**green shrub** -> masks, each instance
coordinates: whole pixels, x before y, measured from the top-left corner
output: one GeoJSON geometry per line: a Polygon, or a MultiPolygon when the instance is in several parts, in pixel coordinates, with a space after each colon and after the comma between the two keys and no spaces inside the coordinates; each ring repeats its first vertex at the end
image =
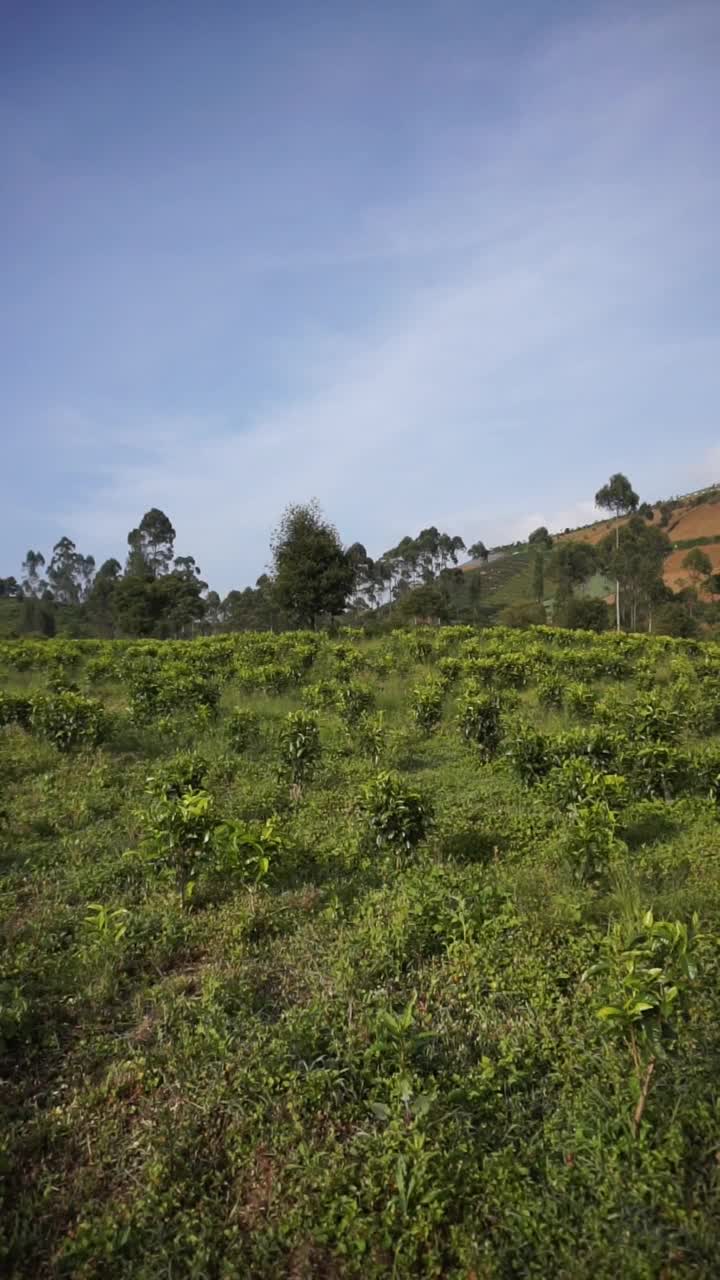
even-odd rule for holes
{"type": "Polygon", "coordinates": [[[146,778],[146,788],[148,792],[167,800],[177,799],[185,792],[190,790],[195,791],[202,789],[209,768],[208,763],[202,756],[195,752],[179,752],[162,763],[151,776],[146,778]]]}
{"type": "Polygon", "coordinates": [[[225,723],[225,735],[229,744],[234,751],[241,753],[247,749],[259,736],[259,719],[257,713],[253,709],[235,706],[231,711],[225,723]]]}
{"type": "Polygon", "coordinates": [[[7,693],[0,691],[0,727],[11,724],[17,724],[25,728],[30,728],[32,714],[32,700],[30,696],[7,693]]]}
{"type": "Polygon", "coordinates": [[[432,809],[426,797],[406,783],[398,774],[386,771],[381,773],[363,788],[358,808],[366,819],[370,838],[377,848],[390,850],[397,853],[408,852],[421,842],[427,833],[432,817],[432,809]]]}
{"type": "Polygon", "coordinates": [[[633,745],[628,744],[626,759],[626,771],[641,794],[653,797],[659,796],[669,800],[678,795],[693,782],[692,773],[692,759],[686,751],[661,742],[641,741],[633,745]]]}
{"type": "Polygon", "coordinates": [[[542,706],[550,708],[558,708],[562,705],[564,693],[564,684],[562,680],[556,676],[552,675],[547,675],[538,680],[537,685],[537,692],[538,700],[542,706]]]}
{"type": "Polygon", "coordinates": [[[307,685],[303,691],[303,701],[308,708],[313,711],[327,709],[336,705],[341,684],[335,679],[322,679],[315,683],[307,685]]]}
{"type": "Polygon", "coordinates": [[[219,703],[220,691],[216,681],[211,675],[175,660],[158,662],[149,657],[128,664],[125,669],[125,679],[129,689],[131,715],[136,722],[146,724],[161,716],[171,715],[179,711],[193,711],[204,709],[211,714],[215,712],[219,703]]]}
{"type": "Polygon", "coordinates": [[[360,753],[368,757],[377,765],[381,758],[386,745],[387,733],[383,711],[372,714],[364,713],[354,727],[354,740],[360,753]]]}
{"type": "Polygon", "coordinates": [[[575,877],[580,883],[597,888],[605,882],[612,865],[618,854],[625,849],[616,836],[617,819],[609,805],[601,800],[588,800],[577,805],[572,812],[571,822],[563,840],[563,851],[575,877]]]}
{"type": "Polygon", "coordinates": [[[310,777],[316,766],[321,754],[321,746],[318,723],[316,717],[303,711],[288,713],[281,727],[279,739],[281,773],[289,778],[293,784],[299,785],[310,777]]]}
{"type": "Polygon", "coordinates": [[[563,809],[570,809],[591,801],[601,801],[614,810],[620,807],[626,802],[628,793],[627,782],[624,776],[603,772],[593,765],[588,758],[571,756],[548,773],[545,783],[549,796],[557,806],[563,809]]]}
{"type": "Polygon", "coordinates": [[[412,716],[415,723],[422,733],[428,736],[432,734],[439,724],[442,717],[444,690],[442,683],[432,678],[413,688],[410,703],[412,716]]]}
{"type": "Polygon", "coordinates": [[[591,718],[597,701],[596,694],[588,684],[578,681],[568,683],[565,687],[563,697],[564,705],[569,712],[583,719],[591,718]]]}
{"type": "Polygon", "coordinates": [[[502,735],[501,726],[500,705],[497,699],[490,695],[468,689],[459,701],[457,719],[460,732],[465,741],[478,747],[485,757],[489,758],[497,751],[502,735]]]}
{"type": "Polygon", "coordinates": [[[62,751],[97,745],[107,733],[108,717],[101,702],[74,692],[68,691],[55,694],[34,694],[31,700],[32,707],[30,720],[33,733],[46,738],[62,751]]]}
{"type": "Polygon", "coordinates": [[[655,920],[651,909],[629,926],[615,923],[610,926],[604,942],[602,959],[584,976],[602,975],[606,1002],[596,1012],[610,1033],[622,1038],[627,1046],[637,1089],[637,1098],[632,1121],[633,1133],[637,1135],[645,1110],[656,1067],[677,1046],[688,1011],[691,994],[696,986],[705,938],[700,934],[698,916],[694,915],[691,922],[655,920]]]}
{"type": "Polygon", "coordinates": [[[607,604],[602,599],[586,597],[570,597],[559,607],[553,619],[554,625],[574,630],[602,632],[608,629],[609,623],[609,613],[607,604]]]}
{"type": "Polygon", "coordinates": [[[344,724],[349,728],[357,724],[361,717],[373,709],[375,700],[373,689],[349,679],[346,683],[339,683],[336,694],[335,705],[344,724]]]}
{"type": "Polygon", "coordinates": [[[524,783],[531,785],[537,782],[547,774],[553,765],[553,759],[550,738],[523,722],[518,722],[510,729],[506,739],[506,754],[517,774],[524,783]]]}
{"type": "Polygon", "coordinates": [[[145,816],[145,849],[159,865],[171,868],[175,873],[183,904],[189,900],[198,874],[210,861],[212,835],[214,827],[212,798],[208,792],[189,787],[178,795],[170,792],[159,795],[145,816]]]}

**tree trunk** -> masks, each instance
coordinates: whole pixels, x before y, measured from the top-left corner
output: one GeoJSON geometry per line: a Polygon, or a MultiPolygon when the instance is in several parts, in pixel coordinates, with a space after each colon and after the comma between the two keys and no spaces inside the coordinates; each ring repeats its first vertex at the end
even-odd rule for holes
{"type": "MultiPolygon", "coordinates": [[[[616,630],[619,634],[621,628],[620,621],[620,590],[619,581],[616,576],[616,630]]],[[[616,556],[619,552],[619,525],[617,521],[620,515],[616,515],[616,556]]]]}

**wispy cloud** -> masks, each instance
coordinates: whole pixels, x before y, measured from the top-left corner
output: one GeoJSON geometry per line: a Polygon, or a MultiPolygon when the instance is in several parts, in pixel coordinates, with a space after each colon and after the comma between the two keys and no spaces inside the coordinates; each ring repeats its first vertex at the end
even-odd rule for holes
{"type": "MultiPolygon", "coordinates": [[[[227,262],[227,278],[238,290],[246,276],[278,276],[286,284],[277,304],[302,317],[307,279],[325,291],[325,306],[297,326],[286,350],[283,387],[266,387],[234,413],[215,396],[206,407],[200,394],[183,414],[170,407],[106,412],[101,422],[80,403],[57,433],[56,464],[74,470],[80,456],[93,480],[58,513],[58,531],[69,531],[84,547],[111,554],[148,505],[164,506],[179,530],[179,540],[221,589],[251,581],[264,566],[269,532],[286,502],[316,495],[348,541],[362,539],[374,553],[431,521],[487,543],[522,536],[541,522],[557,529],[596,518],[591,496],[610,471],[622,468],[652,497],[673,486],[672,443],[682,434],[689,402],[720,406],[720,334],[695,318],[708,261],[718,261],[716,230],[720,191],[706,115],[713,73],[708,41],[720,33],[720,15],[714,5],[658,7],[553,29],[520,59],[503,63],[502,100],[474,99],[484,110],[429,124],[418,132],[415,182],[406,200],[372,191],[350,224],[322,243],[289,248],[280,241],[227,262]],[[333,281],[346,296],[345,324],[334,322],[333,281]]],[[[463,64],[463,84],[488,74],[488,62],[463,64]]],[[[266,313],[257,342],[273,342],[266,313]]],[[[452,89],[453,64],[447,64],[444,84],[452,89]]]]}

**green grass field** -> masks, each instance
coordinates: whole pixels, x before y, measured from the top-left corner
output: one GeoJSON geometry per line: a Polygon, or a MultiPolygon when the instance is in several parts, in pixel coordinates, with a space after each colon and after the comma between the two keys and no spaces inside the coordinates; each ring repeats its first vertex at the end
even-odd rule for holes
{"type": "Polygon", "coordinates": [[[258,1277],[715,1277],[720,1271],[720,964],[720,650],[707,644],[536,630],[448,628],[366,642],[355,636],[238,636],[182,643],[25,642],[0,644],[0,1097],[0,1271],[9,1277],[215,1278],[258,1277]]]}

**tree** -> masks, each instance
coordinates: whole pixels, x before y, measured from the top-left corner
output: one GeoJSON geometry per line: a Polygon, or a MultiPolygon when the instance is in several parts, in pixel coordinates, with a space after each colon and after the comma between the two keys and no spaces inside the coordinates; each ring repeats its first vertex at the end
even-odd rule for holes
{"type": "Polygon", "coordinates": [[[553,545],[553,540],[549,533],[548,529],[544,526],[540,526],[531,533],[528,538],[529,545],[537,547],[542,550],[550,550],[553,545]]]}
{"type": "Polygon", "coordinates": [[[653,507],[647,502],[643,502],[638,508],[638,514],[644,519],[650,522],[654,521],[654,517],[655,515],[653,507]]]}
{"type": "Polygon", "coordinates": [[[542,548],[538,547],[533,555],[532,566],[533,588],[533,597],[537,602],[542,603],[544,599],[545,591],[545,575],[544,556],[542,548]]]}
{"type": "Polygon", "coordinates": [[[692,638],[698,633],[698,624],[685,604],[676,600],[662,604],[656,613],[655,628],[657,634],[683,638],[692,638]]]}
{"type": "Polygon", "coordinates": [[[20,630],[22,634],[35,634],[50,638],[56,634],[56,625],[54,611],[51,603],[31,595],[24,598],[20,622],[20,630]]]}
{"type": "Polygon", "coordinates": [[[623,527],[608,535],[598,547],[599,563],[616,579],[618,599],[621,587],[628,597],[629,607],[627,620],[631,629],[637,629],[639,608],[644,605],[648,612],[648,626],[652,627],[652,605],[662,599],[662,565],[672,546],[667,536],[658,526],[649,525],[639,516],[633,516],[623,527]]]}
{"type": "Polygon", "coordinates": [[[47,585],[40,577],[40,571],[45,565],[45,559],[41,552],[28,550],[22,565],[23,578],[22,582],[23,594],[36,598],[41,596],[47,585]]]}
{"type": "Polygon", "coordinates": [[[378,602],[378,577],[375,564],[362,543],[356,542],[348,548],[347,555],[354,571],[353,594],[353,607],[361,610],[370,607],[376,607],[378,602]]]}
{"type": "Polygon", "coordinates": [[[688,551],[682,561],[682,568],[688,573],[693,587],[697,590],[703,587],[709,589],[713,568],[710,558],[700,547],[694,547],[688,551]]]}
{"type": "Polygon", "coordinates": [[[524,628],[534,625],[542,625],[548,621],[543,606],[538,603],[527,602],[509,605],[502,609],[498,616],[498,622],[504,626],[524,628]]]}
{"type": "Polygon", "coordinates": [[[449,617],[447,594],[437,585],[433,583],[427,583],[407,590],[403,595],[397,607],[397,613],[404,621],[427,622],[446,622],[449,617]]]}
{"type": "Polygon", "coordinates": [[[172,562],[176,533],[167,515],[159,509],[151,508],[143,517],[139,526],[128,534],[129,551],[126,568],[126,573],[140,576],[149,573],[154,578],[169,572],[172,562]]]}
{"type": "Polygon", "coordinates": [[[123,578],[118,582],[112,595],[112,613],[113,623],[122,634],[137,637],[146,637],[151,636],[160,617],[161,600],[152,590],[154,580],[148,575],[143,577],[136,573],[127,572],[123,578]]]}
{"type": "Polygon", "coordinates": [[[222,606],[219,594],[214,590],[209,590],[206,595],[205,600],[205,615],[206,629],[215,630],[220,624],[222,613],[222,606]]]}
{"type": "Polygon", "coordinates": [[[467,554],[470,559],[479,559],[486,563],[487,563],[489,557],[489,553],[484,543],[481,540],[476,542],[467,548],[467,554]]]}
{"type": "Polygon", "coordinates": [[[181,636],[193,622],[201,620],[204,616],[206,607],[201,593],[207,589],[207,584],[200,579],[199,571],[192,557],[182,557],[181,567],[159,577],[152,582],[151,591],[157,603],[157,613],[156,634],[181,636]]]}
{"type": "MultiPolygon", "coordinates": [[[[610,481],[597,492],[595,498],[595,504],[602,509],[613,512],[617,522],[621,516],[637,510],[639,503],[639,497],[632,488],[631,484],[627,477],[621,473],[616,473],[610,477],[610,481]]],[[[616,631],[620,631],[620,584],[616,579],[616,631]]],[[[619,545],[619,524],[616,522],[616,550],[619,545]]]]}
{"type": "Polygon", "coordinates": [[[573,595],[576,587],[581,585],[596,570],[597,558],[595,548],[587,542],[564,541],[555,545],[553,556],[553,566],[558,584],[557,595],[560,600],[573,595]]]}
{"type": "Polygon", "coordinates": [[[13,575],[6,578],[0,578],[0,597],[9,598],[22,597],[22,589],[13,575]]]}
{"type": "Polygon", "coordinates": [[[355,574],[354,566],[342,546],[336,528],[324,519],[318,503],[314,500],[307,504],[292,504],[287,507],[273,536],[271,543],[275,597],[281,606],[300,627],[314,627],[318,617],[324,614],[332,616],[342,612],[352,591],[355,574]]]}
{"type": "Polygon", "coordinates": [[[558,626],[571,629],[590,630],[601,632],[607,629],[608,623],[608,607],[603,599],[584,597],[579,598],[570,596],[565,599],[553,617],[553,623],[558,626]]]}
{"type": "Polygon", "coordinates": [[[93,556],[84,556],[77,552],[75,543],[65,535],[54,545],[52,558],[48,570],[48,582],[57,603],[65,605],[77,605],[88,597],[95,569],[95,562],[93,556]]]}
{"type": "Polygon", "coordinates": [[[87,612],[93,626],[103,634],[112,635],[114,618],[113,607],[115,591],[122,574],[122,567],[117,559],[112,558],[105,561],[97,572],[87,599],[87,612]]]}

